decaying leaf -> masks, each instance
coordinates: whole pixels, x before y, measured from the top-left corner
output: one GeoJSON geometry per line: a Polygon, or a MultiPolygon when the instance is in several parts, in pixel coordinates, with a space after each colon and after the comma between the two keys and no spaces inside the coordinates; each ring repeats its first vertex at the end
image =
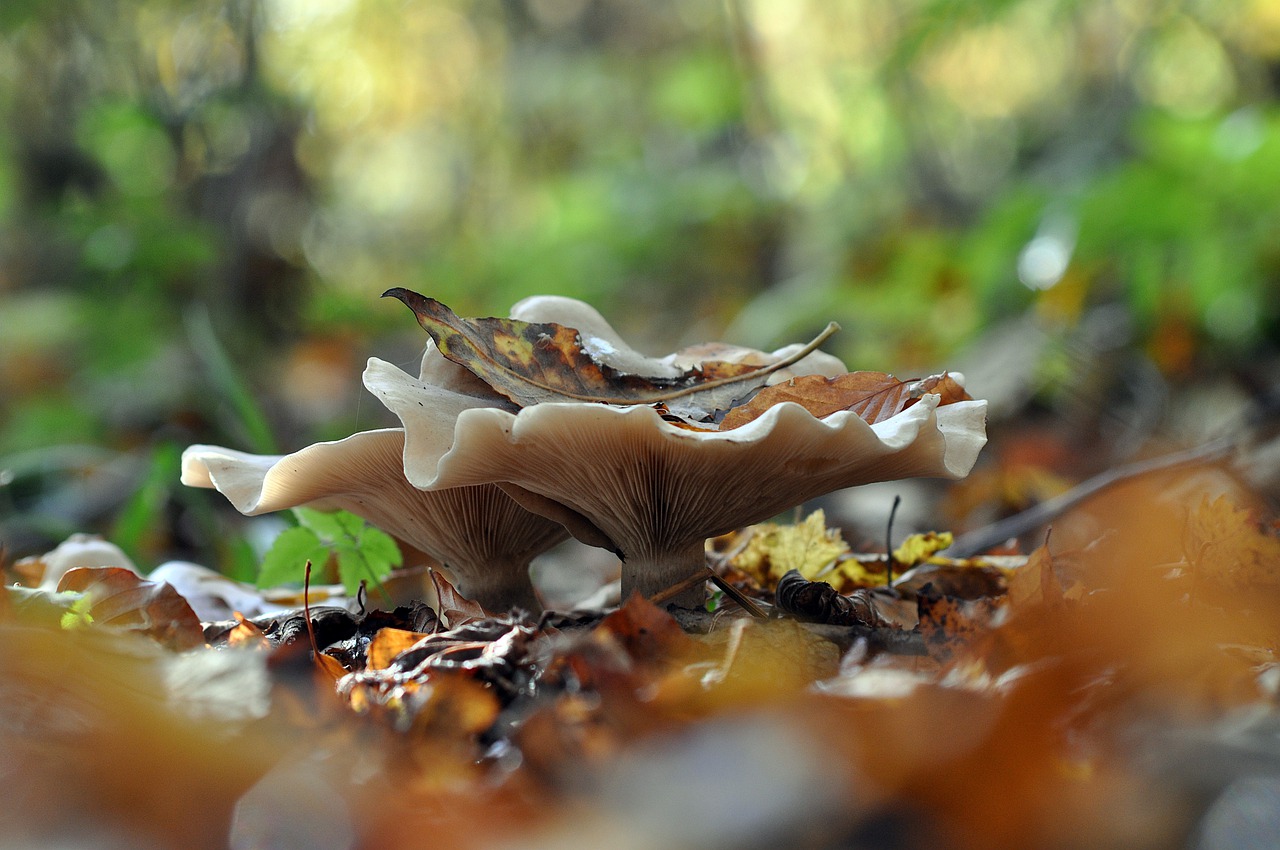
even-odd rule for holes
{"type": "Polygon", "coordinates": [[[807,579],[814,579],[837,559],[851,550],[839,530],[827,528],[824,510],[817,509],[801,522],[791,525],[763,523],[754,527],[745,548],[730,559],[731,566],[751,576],[762,588],[773,588],[782,576],[794,569],[807,579]]]}
{"type": "Polygon", "coordinates": [[[639,594],[632,594],[622,606],[604,618],[593,634],[593,639],[604,642],[620,644],[634,662],[645,663],[655,659],[666,659],[679,654],[691,645],[691,640],[672,617],[639,594]]]}
{"type": "Polygon", "coordinates": [[[429,574],[439,601],[437,613],[452,628],[490,616],[481,605],[461,595],[440,571],[432,569],[429,574]]]}
{"type": "Polygon", "coordinates": [[[91,603],[86,613],[94,625],[119,627],[139,631],[176,650],[191,649],[205,644],[200,621],[186,601],[168,584],[151,582],[124,568],[112,567],[93,568],[83,567],[67,571],[60,580],[57,589],[59,593],[69,591],[82,593],[91,603]]]}
{"type": "Polygon", "coordinates": [[[868,423],[874,424],[890,418],[915,403],[925,394],[935,394],[941,396],[940,405],[971,399],[956,380],[946,373],[915,381],[902,381],[885,373],[870,371],[857,371],[831,378],[818,375],[801,376],[760,390],[751,400],[728,411],[719,425],[722,431],[737,428],[753,420],[775,405],[787,401],[799,403],[818,419],[842,410],[851,410],[868,423]]]}
{"type": "Polygon", "coordinates": [[[932,587],[926,585],[917,596],[918,614],[918,629],[930,651],[931,656],[943,661],[949,660],[965,643],[981,632],[990,624],[995,605],[994,601],[989,599],[965,600],[936,593],[932,587]]]}
{"type": "Polygon", "coordinates": [[[876,609],[875,604],[867,592],[859,592],[847,596],[837,593],[829,583],[805,580],[798,571],[790,571],[779,580],[775,596],[776,605],[782,611],[802,621],[839,625],[877,627],[887,625],[876,609]]]}
{"type": "Polygon", "coordinates": [[[833,323],[822,336],[796,354],[765,366],[708,360],[671,378],[626,374],[601,362],[584,348],[579,330],[552,322],[533,323],[501,318],[462,319],[440,302],[403,288],[393,288],[383,294],[400,300],[413,311],[420,325],[431,335],[441,354],[471,371],[499,393],[523,407],[544,402],[596,402],[620,405],[665,403],[673,414],[700,419],[719,409],[727,409],[765,383],[769,375],[788,366],[808,354],[836,329],[833,323]]]}

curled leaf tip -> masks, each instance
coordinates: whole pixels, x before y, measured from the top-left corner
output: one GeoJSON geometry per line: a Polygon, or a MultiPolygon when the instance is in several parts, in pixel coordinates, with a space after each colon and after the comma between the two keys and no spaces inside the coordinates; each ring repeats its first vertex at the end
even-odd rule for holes
{"type": "Polygon", "coordinates": [[[380,297],[384,298],[389,297],[394,297],[408,304],[407,296],[415,294],[404,288],[400,287],[394,287],[385,291],[380,297]]]}

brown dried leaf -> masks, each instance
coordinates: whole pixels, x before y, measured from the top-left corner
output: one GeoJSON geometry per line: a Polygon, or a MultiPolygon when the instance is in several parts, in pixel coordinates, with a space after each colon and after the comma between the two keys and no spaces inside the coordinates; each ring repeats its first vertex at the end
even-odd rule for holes
{"type": "Polygon", "coordinates": [[[886,420],[915,403],[926,393],[941,395],[940,405],[971,399],[955,380],[945,373],[916,381],[902,381],[889,374],[870,371],[858,371],[831,378],[818,375],[801,376],[760,390],[749,402],[733,408],[726,413],[720,425],[722,431],[737,428],[757,418],[774,405],[788,401],[798,403],[818,418],[848,409],[871,424],[886,420]]]}
{"type": "Polygon", "coordinates": [[[782,611],[803,622],[814,622],[834,625],[878,627],[889,625],[880,614],[870,594],[861,589],[848,596],[840,595],[829,583],[805,579],[798,570],[791,570],[778,581],[775,597],[775,605],[782,611]]]}
{"type": "Polygon", "coordinates": [[[383,295],[398,298],[413,311],[420,325],[431,335],[442,355],[470,370],[499,393],[523,407],[543,402],[585,401],[623,405],[650,404],[682,399],[671,407],[674,414],[696,418],[730,406],[763,384],[769,374],[785,368],[812,351],[835,327],[795,355],[765,366],[708,360],[674,378],[657,378],[623,373],[597,360],[584,348],[579,330],[554,323],[533,323],[501,318],[461,318],[440,302],[403,288],[392,288],[383,295]]]}
{"type": "Polygon", "coordinates": [[[70,591],[82,593],[92,601],[88,612],[96,625],[105,625],[140,631],[172,649],[182,651],[205,645],[201,623],[189,604],[169,584],[147,581],[129,570],[116,567],[86,567],[69,570],[62,577],[57,588],[58,592],[70,591]]]}
{"type": "Polygon", "coordinates": [[[478,620],[482,620],[492,616],[479,604],[461,595],[439,570],[431,569],[429,573],[439,601],[438,616],[446,621],[450,629],[478,620]]]}

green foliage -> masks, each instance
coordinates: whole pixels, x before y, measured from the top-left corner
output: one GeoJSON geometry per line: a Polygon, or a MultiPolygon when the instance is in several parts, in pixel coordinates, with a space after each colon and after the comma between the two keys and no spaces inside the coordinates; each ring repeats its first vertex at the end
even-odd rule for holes
{"type": "MultiPolygon", "coordinates": [[[[66,630],[81,629],[93,625],[94,619],[90,612],[93,606],[93,600],[86,594],[75,594],[69,605],[60,618],[60,627],[66,630]]],[[[73,594],[61,594],[69,597],[73,594]]]]}
{"type": "Polygon", "coordinates": [[[271,587],[283,584],[300,584],[303,580],[306,561],[310,561],[314,567],[323,566],[332,554],[336,559],[339,576],[348,594],[354,596],[358,591],[362,581],[378,586],[392,569],[401,565],[402,556],[394,540],[382,531],[367,524],[362,518],[345,511],[328,513],[306,508],[297,508],[293,510],[299,521],[300,526],[284,529],[264,556],[257,581],[258,587],[271,587]]]}

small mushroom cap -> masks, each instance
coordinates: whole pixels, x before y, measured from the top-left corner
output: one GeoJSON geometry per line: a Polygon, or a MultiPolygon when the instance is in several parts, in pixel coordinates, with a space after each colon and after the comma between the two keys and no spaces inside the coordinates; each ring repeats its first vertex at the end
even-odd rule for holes
{"type": "MultiPolygon", "coordinates": [[[[525,510],[492,483],[424,492],[411,485],[403,474],[405,434],[401,428],[362,432],[339,441],[319,443],[285,456],[255,455],[215,446],[197,445],[187,448],[182,457],[182,482],[190,486],[217,488],[242,514],[256,515],[298,506],[348,510],[448,566],[458,579],[460,591],[485,605],[503,609],[511,604],[532,605],[534,598],[527,571],[528,560],[568,536],[561,525],[525,510]]],[[[441,447],[428,441],[429,448],[441,447]]]]}

